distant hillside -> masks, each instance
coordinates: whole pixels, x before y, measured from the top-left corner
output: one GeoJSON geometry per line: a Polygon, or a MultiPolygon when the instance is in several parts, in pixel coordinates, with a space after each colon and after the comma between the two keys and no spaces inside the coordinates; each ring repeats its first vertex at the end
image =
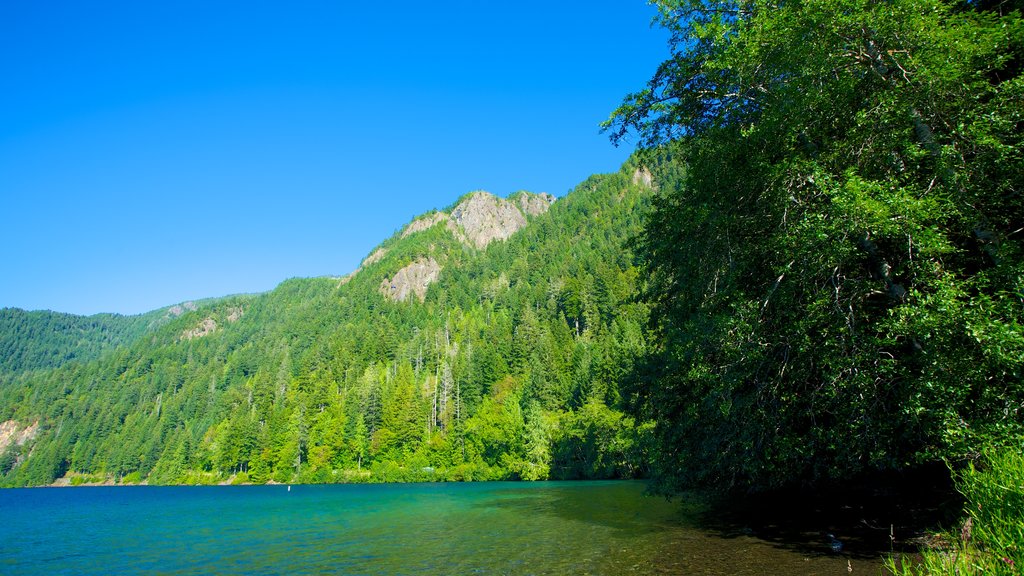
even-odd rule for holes
{"type": "Polygon", "coordinates": [[[16,308],[0,308],[0,372],[16,372],[59,367],[68,362],[93,360],[112,348],[129,344],[144,334],[185,313],[211,303],[215,298],[198,302],[187,302],[138,315],[100,314],[85,316],[49,311],[27,311],[16,308]]]}
{"type": "Polygon", "coordinates": [[[114,314],[97,314],[88,317],[49,311],[26,311],[15,308],[0,309],[0,371],[20,371],[59,367],[67,362],[97,359],[106,350],[130,342],[145,332],[159,317],[156,313],[134,316],[125,316],[114,314]]]}
{"type": "Polygon", "coordinates": [[[623,414],[623,380],[646,341],[647,308],[635,301],[639,276],[628,247],[653,194],[646,172],[629,163],[620,173],[591,177],[562,199],[519,192],[506,200],[481,192],[468,194],[448,209],[423,215],[372,251],[357,271],[343,278],[290,279],[265,295],[226,298],[168,320],[122,347],[91,361],[69,363],[52,370],[0,375],[0,420],[13,440],[0,447],[0,481],[7,485],[113,480],[157,483],[386,481],[391,480],[598,478],[643,475],[648,429],[623,414]]]}

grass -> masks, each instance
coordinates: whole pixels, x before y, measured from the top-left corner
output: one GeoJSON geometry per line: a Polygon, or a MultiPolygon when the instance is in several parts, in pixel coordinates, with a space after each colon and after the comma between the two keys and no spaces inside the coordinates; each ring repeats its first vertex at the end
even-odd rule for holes
{"type": "Polygon", "coordinates": [[[1019,449],[1002,448],[988,451],[978,465],[971,464],[960,476],[957,488],[965,497],[965,519],[961,529],[938,540],[943,544],[934,549],[923,551],[920,561],[912,561],[905,557],[893,557],[888,560],[888,568],[898,576],[944,575],[1024,575],[1024,453],[1019,449]]]}

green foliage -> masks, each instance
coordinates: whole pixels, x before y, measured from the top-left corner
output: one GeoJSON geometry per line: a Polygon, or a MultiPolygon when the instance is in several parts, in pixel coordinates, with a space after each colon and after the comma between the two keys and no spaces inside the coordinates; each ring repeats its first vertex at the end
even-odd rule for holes
{"type": "Polygon", "coordinates": [[[600,399],[591,399],[578,410],[564,415],[561,428],[554,441],[552,466],[555,478],[562,479],[628,478],[640,475],[637,467],[646,461],[645,455],[637,452],[638,439],[634,422],[620,412],[610,409],[600,399]]]}
{"type": "Polygon", "coordinates": [[[88,475],[90,474],[74,474],[70,476],[70,486],[78,486],[90,484],[96,484],[101,483],[107,480],[106,478],[97,474],[88,475]]]}
{"type": "Polygon", "coordinates": [[[893,573],[907,576],[916,575],[1003,575],[1020,574],[1024,561],[1024,457],[1019,446],[987,450],[980,466],[970,465],[960,476],[958,488],[966,499],[965,514],[968,519],[959,533],[947,535],[946,540],[951,544],[941,549],[924,551],[919,564],[902,557],[888,559],[888,566],[893,573]]]}
{"type": "Polygon", "coordinates": [[[586,477],[632,476],[643,472],[642,453],[621,449],[637,433],[633,418],[624,418],[619,384],[632,367],[632,358],[646,346],[647,307],[635,302],[639,275],[626,242],[639,230],[651,191],[630,181],[633,161],[621,173],[592,177],[512,237],[481,250],[466,247],[443,225],[383,242],[384,255],[347,278],[291,279],[264,295],[217,299],[153,327],[149,332],[90,361],[69,363],[50,370],[12,372],[0,384],[0,419],[40,423],[37,438],[21,452],[33,455],[18,465],[16,456],[0,462],[9,468],[0,481],[5,485],[45,485],[67,473],[143,479],[152,484],[264,483],[540,479],[568,475],[552,464],[563,453],[574,453],[572,464],[586,477]],[[382,280],[410,262],[429,255],[444,267],[423,301],[392,302],[379,293],[382,280]],[[583,421],[599,404],[602,424],[588,428],[583,421]]]}
{"type": "Polygon", "coordinates": [[[655,464],[666,491],[697,485],[750,490],[851,475],[867,469],[899,468],[930,460],[967,458],[989,439],[1019,438],[1024,428],[1024,301],[1024,235],[1024,157],[1022,153],[1024,28],[1018,10],[936,0],[772,2],[666,0],[658,2],[662,23],[673,33],[672,57],[661,66],[646,89],[627,98],[606,126],[615,141],[635,132],[646,145],[665,145],[650,163],[662,190],[637,246],[647,272],[658,345],[627,391],[641,416],[657,421],[655,464]]]}
{"type": "Polygon", "coordinates": [[[131,342],[142,335],[160,320],[161,311],[139,316],[124,316],[113,314],[97,314],[89,317],[46,311],[25,311],[14,308],[2,308],[0,312],[0,372],[16,372],[57,367],[72,361],[88,361],[99,357],[103,352],[131,342]]]}
{"type": "Polygon", "coordinates": [[[6,475],[17,463],[21,452],[19,446],[14,445],[8,447],[0,456],[0,475],[6,475]]]}

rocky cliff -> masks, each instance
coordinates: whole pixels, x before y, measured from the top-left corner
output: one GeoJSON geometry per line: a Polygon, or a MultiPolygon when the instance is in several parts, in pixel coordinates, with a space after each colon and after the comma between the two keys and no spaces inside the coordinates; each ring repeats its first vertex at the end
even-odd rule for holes
{"type": "MultiPolygon", "coordinates": [[[[403,239],[443,223],[455,238],[463,244],[481,250],[496,240],[505,240],[528,224],[528,219],[546,212],[555,201],[555,197],[547,193],[538,194],[520,192],[505,200],[482,190],[465,196],[450,212],[433,212],[415,219],[403,229],[399,237],[403,239]]],[[[423,302],[428,285],[436,280],[442,268],[444,258],[440,256],[441,262],[431,256],[424,255],[384,279],[379,286],[379,293],[393,300],[404,301],[413,296],[423,302]]],[[[386,253],[384,248],[379,248],[351,275],[342,280],[342,284],[366,266],[379,260],[386,253]]]]}
{"type": "Polygon", "coordinates": [[[380,292],[387,297],[396,301],[404,301],[414,295],[421,303],[425,298],[427,287],[436,280],[440,273],[441,267],[437,261],[432,258],[421,258],[400,269],[390,278],[384,278],[380,286],[380,292]]]}
{"type": "Polygon", "coordinates": [[[10,445],[21,446],[35,438],[39,429],[39,425],[38,421],[22,428],[16,420],[9,420],[4,422],[0,423],[0,454],[3,454],[10,445]]]}
{"type": "Polygon", "coordinates": [[[520,210],[525,214],[531,216],[535,216],[545,213],[555,201],[556,199],[553,195],[546,193],[533,194],[526,191],[515,196],[515,200],[520,210]]]}
{"type": "Polygon", "coordinates": [[[457,205],[452,211],[448,221],[448,227],[459,240],[478,249],[482,249],[495,240],[505,240],[527,224],[527,215],[533,216],[547,211],[554,199],[548,194],[540,195],[521,193],[516,197],[517,203],[481,191],[472,194],[457,205]]]}
{"type": "Polygon", "coordinates": [[[401,237],[404,238],[414,233],[426,230],[439,223],[448,221],[448,215],[443,212],[437,212],[420,217],[412,221],[402,232],[401,237]]]}

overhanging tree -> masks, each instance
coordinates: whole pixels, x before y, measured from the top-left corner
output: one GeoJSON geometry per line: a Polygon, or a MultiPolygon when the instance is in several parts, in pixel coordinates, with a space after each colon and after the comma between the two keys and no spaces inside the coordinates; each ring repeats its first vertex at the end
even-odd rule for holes
{"type": "Polygon", "coordinates": [[[799,2],[658,0],[662,24],[672,32],[671,53],[645,89],[627,97],[605,126],[615,143],[637,134],[643,147],[659,147],[683,158],[688,173],[682,181],[662,180],[662,194],[638,244],[650,275],[648,289],[660,345],[633,391],[642,414],[657,419],[658,462],[665,489],[709,485],[751,489],[844,476],[867,469],[898,468],[931,459],[969,457],[981,441],[1019,442],[1024,414],[1024,268],[1022,264],[1024,87],[1020,74],[1024,37],[1019,11],[1012,6],[920,0],[824,0],[799,2]]]}

